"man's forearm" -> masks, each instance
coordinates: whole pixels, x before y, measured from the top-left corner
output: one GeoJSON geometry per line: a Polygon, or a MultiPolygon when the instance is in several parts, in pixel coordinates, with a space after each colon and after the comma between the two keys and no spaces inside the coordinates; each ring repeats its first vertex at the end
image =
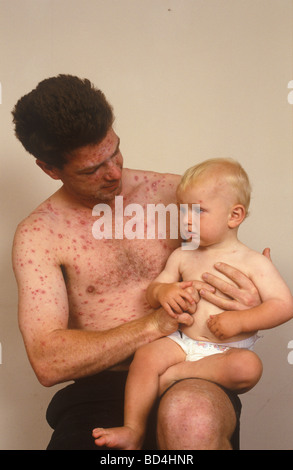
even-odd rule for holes
{"type": "Polygon", "coordinates": [[[53,331],[39,343],[38,349],[29,354],[32,365],[39,380],[45,386],[51,386],[63,382],[91,375],[112,367],[117,364],[124,361],[130,356],[141,346],[163,336],[164,332],[159,328],[154,315],[151,314],[138,320],[124,324],[110,330],[98,332],[94,331],[72,330],[61,329],[53,331]]]}

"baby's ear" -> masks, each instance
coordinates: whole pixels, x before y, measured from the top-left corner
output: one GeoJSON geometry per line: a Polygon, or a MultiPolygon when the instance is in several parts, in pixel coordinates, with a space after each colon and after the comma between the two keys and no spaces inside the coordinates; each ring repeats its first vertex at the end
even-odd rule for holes
{"type": "Polygon", "coordinates": [[[246,210],[244,206],[240,204],[236,204],[238,205],[233,206],[229,215],[228,224],[229,227],[232,228],[238,227],[246,217],[246,210]]]}

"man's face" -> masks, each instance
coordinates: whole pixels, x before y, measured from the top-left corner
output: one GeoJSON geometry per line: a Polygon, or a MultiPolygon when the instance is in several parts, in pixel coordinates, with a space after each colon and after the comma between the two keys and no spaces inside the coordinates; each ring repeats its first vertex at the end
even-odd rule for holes
{"type": "Polygon", "coordinates": [[[122,191],[122,178],[123,158],[119,149],[120,140],[111,127],[102,142],[96,145],[89,145],[76,150],[68,159],[68,162],[60,169],[56,170],[59,178],[63,181],[64,187],[70,195],[84,203],[95,204],[99,202],[110,202],[122,191]]]}

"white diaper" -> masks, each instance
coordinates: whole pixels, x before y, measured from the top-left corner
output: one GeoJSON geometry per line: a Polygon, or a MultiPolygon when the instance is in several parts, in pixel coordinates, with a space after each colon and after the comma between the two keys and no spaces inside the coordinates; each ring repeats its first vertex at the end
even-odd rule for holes
{"type": "Polygon", "coordinates": [[[183,350],[186,354],[186,361],[196,361],[208,356],[225,352],[232,348],[239,348],[253,350],[253,347],[258,338],[257,334],[246,339],[240,341],[227,343],[215,343],[202,341],[198,341],[191,338],[186,335],[179,330],[168,336],[168,337],[177,343],[183,350]]]}

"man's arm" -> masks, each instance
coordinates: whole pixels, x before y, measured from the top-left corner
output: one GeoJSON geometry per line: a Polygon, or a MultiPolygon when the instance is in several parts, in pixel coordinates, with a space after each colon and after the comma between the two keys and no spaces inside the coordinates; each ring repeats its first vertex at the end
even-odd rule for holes
{"type": "MultiPolygon", "coordinates": [[[[89,375],[111,367],[121,362],[133,354],[137,348],[149,342],[171,333],[177,329],[178,325],[177,321],[173,319],[162,309],[157,310],[145,317],[106,331],[87,331],[68,329],[69,309],[66,288],[59,260],[55,258],[54,252],[46,241],[46,235],[40,236],[29,223],[24,223],[19,226],[15,236],[13,251],[13,265],[19,289],[19,323],[30,362],[39,380],[43,385],[47,386],[89,375]]],[[[185,321],[190,321],[187,314],[185,321]]]]}

